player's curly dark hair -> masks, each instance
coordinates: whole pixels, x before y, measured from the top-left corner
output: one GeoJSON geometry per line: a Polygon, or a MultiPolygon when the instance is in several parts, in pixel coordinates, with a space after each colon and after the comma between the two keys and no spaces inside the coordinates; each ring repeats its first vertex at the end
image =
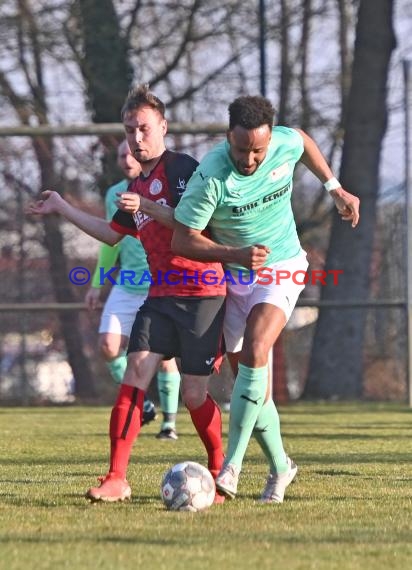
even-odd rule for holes
{"type": "Polygon", "coordinates": [[[270,101],[266,98],[262,96],[242,96],[235,99],[229,106],[229,129],[232,130],[235,126],[240,126],[248,130],[257,128],[263,125],[267,124],[271,130],[273,125],[275,113],[275,110],[270,101]]]}
{"type": "Polygon", "coordinates": [[[121,110],[121,119],[124,120],[124,115],[128,112],[133,111],[142,106],[148,106],[155,110],[157,110],[164,119],[166,107],[164,103],[155,95],[150,91],[148,83],[137,86],[133,87],[129,92],[121,110]]]}

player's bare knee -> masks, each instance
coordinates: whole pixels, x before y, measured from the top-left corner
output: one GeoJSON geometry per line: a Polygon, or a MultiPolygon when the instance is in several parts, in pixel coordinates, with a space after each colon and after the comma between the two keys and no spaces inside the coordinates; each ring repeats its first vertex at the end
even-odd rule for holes
{"type": "Polygon", "coordinates": [[[243,348],[240,361],[246,366],[256,368],[265,366],[267,364],[270,347],[268,347],[267,343],[258,339],[256,339],[249,343],[243,348]]]}
{"type": "Polygon", "coordinates": [[[194,410],[198,408],[205,402],[206,398],[206,397],[200,394],[191,394],[186,397],[182,396],[182,399],[184,403],[184,404],[188,410],[194,410]]]}
{"type": "Polygon", "coordinates": [[[110,361],[113,360],[118,357],[119,353],[119,346],[114,345],[114,344],[107,340],[101,340],[99,344],[100,351],[103,357],[106,361],[110,361]]]}
{"type": "Polygon", "coordinates": [[[182,378],[181,389],[182,399],[185,405],[190,411],[198,408],[206,401],[208,389],[209,376],[201,376],[184,374],[182,378]]]}
{"type": "Polygon", "coordinates": [[[207,391],[201,386],[191,385],[193,386],[188,386],[182,387],[182,399],[184,404],[189,410],[193,410],[199,408],[205,401],[207,397],[207,391]]]}
{"type": "Polygon", "coordinates": [[[124,375],[123,382],[125,384],[136,387],[146,392],[150,384],[151,378],[146,375],[137,362],[132,361],[131,362],[129,358],[126,370],[124,375]]]}
{"type": "Polygon", "coordinates": [[[127,367],[126,372],[132,373],[138,376],[142,375],[142,363],[138,360],[140,359],[136,358],[134,354],[129,354],[128,356],[127,367]]]}
{"type": "Polygon", "coordinates": [[[151,353],[139,351],[137,352],[133,352],[128,354],[127,366],[123,382],[127,384],[135,386],[145,391],[149,388],[152,378],[155,376],[159,362],[159,357],[151,353]]]}

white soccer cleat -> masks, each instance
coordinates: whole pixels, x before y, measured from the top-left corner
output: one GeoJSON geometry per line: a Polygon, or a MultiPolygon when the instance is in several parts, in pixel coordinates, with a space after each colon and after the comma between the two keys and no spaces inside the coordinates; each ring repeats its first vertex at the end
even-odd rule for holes
{"type": "Polygon", "coordinates": [[[220,473],[216,478],[215,482],[217,490],[228,498],[230,499],[234,499],[236,495],[238,482],[240,471],[235,465],[229,463],[223,467],[220,473]]]}
{"type": "Polygon", "coordinates": [[[280,474],[274,473],[269,474],[265,488],[260,498],[260,502],[265,503],[281,503],[283,502],[286,489],[293,480],[297,473],[297,466],[289,457],[287,458],[288,470],[284,473],[280,474]]]}

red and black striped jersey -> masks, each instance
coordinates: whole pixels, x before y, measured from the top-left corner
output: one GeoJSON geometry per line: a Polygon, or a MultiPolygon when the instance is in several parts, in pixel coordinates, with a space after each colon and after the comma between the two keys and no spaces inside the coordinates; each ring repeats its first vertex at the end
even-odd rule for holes
{"type": "MultiPolygon", "coordinates": [[[[174,254],[171,249],[171,242],[173,231],[142,212],[138,212],[134,215],[118,210],[113,217],[110,225],[118,233],[139,237],[146,253],[151,279],[149,293],[150,297],[171,296],[212,296],[225,295],[226,289],[223,269],[220,263],[203,262],[191,260],[174,254]]],[[[186,187],[187,182],[197,167],[198,162],[187,154],[166,150],[158,163],[149,176],[145,178],[142,174],[129,184],[128,191],[137,193],[166,207],[176,207],[186,187]]],[[[139,282],[139,276],[135,276],[136,281],[139,282]]]]}

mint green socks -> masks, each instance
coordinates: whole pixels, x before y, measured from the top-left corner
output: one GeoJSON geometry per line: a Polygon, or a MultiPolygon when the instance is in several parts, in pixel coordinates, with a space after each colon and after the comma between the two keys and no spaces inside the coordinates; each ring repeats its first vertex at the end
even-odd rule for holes
{"type": "Polygon", "coordinates": [[[252,368],[239,364],[239,370],[236,379],[231,399],[230,409],[229,432],[229,438],[225,464],[232,463],[240,470],[242,465],[243,459],[258,416],[264,403],[268,377],[268,371],[267,366],[256,368],[252,368]]]}
{"type": "Polygon", "coordinates": [[[176,421],[176,416],[178,409],[179,402],[180,382],[181,377],[179,372],[159,372],[157,374],[157,382],[160,405],[163,415],[162,430],[169,429],[175,429],[176,421]]]}
{"type": "Polygon", "coordinates": [[[122,352],[119,356],[112,360],[106,362],[108,368],[113,379],[116,384],[121,384],[127,367],[127,357],[126,352],[122,352]]]}
{"type": "Polygon", "coordinates": [[[281,436],[279,416],[275,404],[271,398],[262,406],[254,427],[253,434],[263,451],[269,463],[271,473],[282,473],[288,471],[287,456],[284,450],[281,436]]]}

